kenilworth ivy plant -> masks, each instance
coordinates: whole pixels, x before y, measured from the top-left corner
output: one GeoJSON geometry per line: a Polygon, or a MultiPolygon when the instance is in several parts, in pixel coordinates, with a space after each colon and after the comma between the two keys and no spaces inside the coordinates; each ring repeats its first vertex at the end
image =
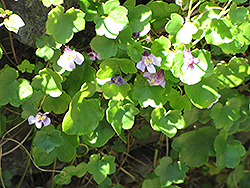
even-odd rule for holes
{"type": "MultiPolygon", "coordinates": [[[[44,5],[50,8],[46,25],[46,34],[36,40],[36,56],[44,59],[43,63],[35,63],[26,59],[16,67],[7,64],[0,71],[0,111],[9,104],[20,113],[20,123],[11,125],[16,129],[22,124],[33,126],[32,146],[30,151],[32,160],[38,166],[47,166],[53,163],[56,159],[66,164],[53,178],[54,184],[70,184],[72,176],[84,177],[88,172],[100,187],[127,187],[116,181],[115,174],[119,167],[111,150],[118,152],[124,151],[123,145],[129,148],[129,137],[133,136],[142,140],[149,136],[151,132],[160,132],[160,139],[166,137],[166,155],[157,156],[157,148],[155,154],[156,159],[151,170],[139,186],[145,188],[178,187],[179,183],[189,184],[190,180],[187,175],[194,167],[207,170],[202,173],[217,176],[218,184],[221,180],[229,187],[249,187],[249,145],[244,145],[236,136],[241,132],[250,131],[249,87],[250,71],[249,63],[250,25],[250,9],[248,0],[189,1],[185,0],[171,3],[150,0],[147,4],[136,4],[136,0],[127,0],[122,4],[117,0],[78,0],[78,8],[64,9],[62,0],[42,0],[44,5]],[[86,21],[94,24],[96,34],[88,45],[81,49],[69,43],[80,31],[84,30],[86,21]],[[146,120],[148,124],[140,124],[141,119],[146,120]],[[77,163],[76,157],[85,159],[77,163]],[[94,148],[104,148],[102,153],[94,148]],[[112,137],[116,142],[108,142],[112,137]]],[[[0,8],[2,23],[9,31],[17,32],[24,24],[16,14],[0,8]]],[[[12,130],[6,130],[6,117],[0,114],[0,129],[2,136],[2,144],[9,140],[7,134],[12,130]]],[[[4,53],[0,47],[0,58],[4,53]]]]}

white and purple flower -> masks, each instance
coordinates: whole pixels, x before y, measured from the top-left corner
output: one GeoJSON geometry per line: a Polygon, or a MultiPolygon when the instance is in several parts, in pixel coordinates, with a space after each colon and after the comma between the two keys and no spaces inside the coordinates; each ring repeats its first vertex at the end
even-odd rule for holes
{"type": "Polygon", "coordinates": [[[188,50],[185,48],[183,52],[183,65],[181,69],[183,73],[184,72],[185,72],[193,70],[195,66],[194,64],[198,65],[196,64],[200,63],[200,60],[197,58],[193,57],[192,53],[188,50]]]}
{"type": "Polygon", "coordinates": [[[155,86],[159,85],[163,87],[164,89],[165,87],[165,82],[164,71],[165,70],[161,69],[159,70],[155,73],[152,73],[146,72],[142,75],[146,78],[147,78],[147,80],[150,85],[151,86],[155,86]]]}
{"type": "Polygon", "coordinates": [[[142,71],[143,72],[145,72],[145,68],[147,69],[149,73],[155,73],[156,71],[155,67],[152,65],[160,66],[161,64],[161,57],[156,57],[152,54],[150,54],[146,51],[145,50],[142,56],[142,60],[137,63],[136,68],[142,71]]]}
{"type": "Polygon", "coordinates": [[[123,79],[121,75],[113,75],[110,82],[107,84],[111,85],[109,84],[115,84],[117,86],[121,86],[123,83],[124,85],[128,83],[127,82],[124,78],[123,79]]]}
{"type": "Polygon", "coordinates": [[[75,63],[79,65],[81,65],[82,64],[84,60],[84,56],[80,53],[75,51],[76,50],[71,50],[70,48],[66,47],[64,52],[60,57],[57,62],[58,65],[64,69],[68,71],[72,71],[76,66],[75,63]]]}
{"type": "Polygon", "coordinates": [[[37,128],[40,129],[42,127],[42,123],[45,125],[43,126],[48,126],[51,122],[50,118],[45,115],[49,114],[49,112],[44,113],[44,114],[40,112],[38,112],[36,116],[37,117],[31,116],[28,118],[28,121],[30,125],[35,123],[37,128]]]}
{"type": "Polygon", "coordinates": [[[100,53],[95,52],[91,47],[89,47],[85,50],[88,56],[89,55],[90,55],[89,59],[93,61],[97,60],[95,59],[102,60],[100,56],[100,53]]]}

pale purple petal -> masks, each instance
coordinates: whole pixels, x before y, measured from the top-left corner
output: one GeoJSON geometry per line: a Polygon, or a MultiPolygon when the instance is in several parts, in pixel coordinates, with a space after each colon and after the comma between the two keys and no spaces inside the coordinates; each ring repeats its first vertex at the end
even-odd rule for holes
{"type": "Polygon", "coordinates": [[[144,71],[146,66],[145,65],[143,62],[143,60],[139,61],[136,65],[136,68],[142,71],[143,73],[144,71]]]}
{"type": "Polygon", "coordinates": [[[155,67],[151,64],[150,63],[147,67],[148,72],[151,73],[155,73],[156,71],[155,67]]]}
{"type": "Polygon", "coordinates": [[[152,59],[152,63],[157,66],[161,66],[161,59],[162,61],[161,57],[155,57],[152,53],[151,55],[150,53],[149,58],[152,59]]]}
{"type": "Polygon", "coordinates": [[[81,65],[82,64],[84,60],[84,57],[81,53],[77,52],[73,52],[75,53],[75,57],[74,62],[75,60],[76,64],[81,65]]]}
{"type": "Polygon", "coordinates": [[[93,61],[97,60],[95,59],[97,58],[93,55],[90,55],[89,59],[93,61]]]}
{"type": "Polygon", "coordinates": [[[42,122],[36,122],[36,126],[39,130],[42,126],[42,122]]]}
{"type": "Polygon", "coordinates": [[[50,118],[47,117],[43,120],[44,126],[48,126],[51,122],[50,118]]]}
{"type": "Polygon", "coordinates": [[[222,96],[219,94],[218,95],[215,101],[210,104],[207,108],[208,109],[212,107],[213,105],[214,104],[218,102],[220,97],[222,96]]]}
{"type": "Polygon", "coordinates": [[[28,119],[28,121],[30,125],[36,123],[36,118],[34,116],[30,116],[28,119]]]}

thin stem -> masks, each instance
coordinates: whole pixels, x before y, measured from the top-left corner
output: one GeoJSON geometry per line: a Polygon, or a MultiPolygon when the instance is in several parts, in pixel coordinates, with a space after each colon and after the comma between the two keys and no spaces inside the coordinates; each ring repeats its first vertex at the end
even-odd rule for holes
{"type": "Polygon", "coordinates": [[[166,137],[166,156],[170,155],[169,154],[169,143],[168,139],[169,139],[167,135],[166,137]]]}
{"type": "Polygon", "coordinates": [[[9,33],[10,42],[12,51],[16,64],[19,65],[19,63],[17,59],[15,51],[14,46],[12,35],[11,31],[7,32],[9,33]]]}
{"type": "Polygon", "coordinates": [[[8,55],[7,51],[5,49],[1,43],[0,44],[0,45],[4,53],[10,62],[16,67],[16,65],[11,59],[8,55]]]}
{"type": "Polygon", "coordinates": [[[187,21],[186,19],[187,22],[190,21],[190,17],[192,12],[191,9],[192,8],[193,0],[190,0],[189,5],[189,9],[187,17],[187,21]]]}
{"type": "Polygon", "coordinates": [[[16,188],[20,188],[20,187],[24,179],[28,169],[30,162],[30,158],[29,158],[26,165],[25,169],[20,181],[19,182],[18,187],[16,188]]]}
{"type": "MultiPolygon", "coordinates": [[[[54,180],[55,171],[52,172],[51,181],[51,188],[53,188],[53,184],[54,180]]],[[[55,158],[53,165],[53,170],[55,170],[56,166],[57,159],[55,158]]]]}
{"type": "Polygon", "coordinates": [[[2,173],[1,163],[2,155],[2,147],[0,147],[0,177],[3,188],[6,188],[4,184],[2,173]]]}

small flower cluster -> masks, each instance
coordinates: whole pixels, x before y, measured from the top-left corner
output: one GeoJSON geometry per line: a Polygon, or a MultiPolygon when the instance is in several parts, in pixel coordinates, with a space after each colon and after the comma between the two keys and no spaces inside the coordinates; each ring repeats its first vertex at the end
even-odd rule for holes
{"type": "Polygon", "coordinates": [[[117,86],[121,86],[123,83],[124,85],[128,83],[127,82],[124,78],[123,79],[121,75],[113,75],[110,82],[107,84],[111,85],[109,84],[115,84],[117,86]]]}
{"type": "Polygon", "coordinates": [[[159,66],[161,65],[161,57],[156,57],[152,54],[150,54],[146,51],[145,50],[142,56],[142,60],[137,63],[136,67],[143,72],[144,72],[146,68],[148,72],[145,72],[143,75],[147,80],[150,85],[151,86],[155,86],[159,85],[163,87],[164,89],[165,85],[165,82],[164,71],[165,70],[161,69],[156,72],[154,65],[159,66]]]}

